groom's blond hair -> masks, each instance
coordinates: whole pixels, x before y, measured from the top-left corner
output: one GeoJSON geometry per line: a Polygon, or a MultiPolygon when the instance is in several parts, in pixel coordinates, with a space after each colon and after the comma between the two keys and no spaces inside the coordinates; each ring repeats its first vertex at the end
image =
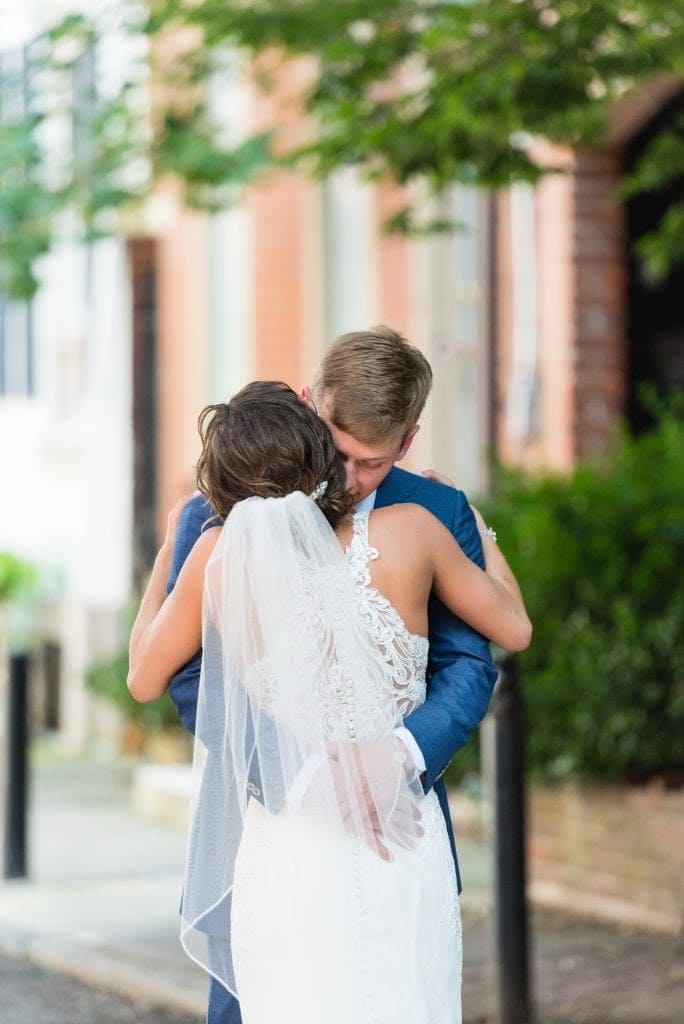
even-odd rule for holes
{"type": "Polygon", "coordinates": [[[432,370],[425,356],[396,330],[382,325],[369,330],[347,333],[337,338],[327,350],[316,375],[312,389],[314,400],[317,404],[326,399],[329,416],[335,427],[365,444],[379,444],[398,437],[404,438],[419,419],[432,386],[432,370]]]}

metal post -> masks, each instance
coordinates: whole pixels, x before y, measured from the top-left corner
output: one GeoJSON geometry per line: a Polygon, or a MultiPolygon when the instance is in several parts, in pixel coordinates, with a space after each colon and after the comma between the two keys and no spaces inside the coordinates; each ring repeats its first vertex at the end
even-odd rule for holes
{"type": "Polygon", "coordinates": [[[530,1024],[527,909],[525,889],[525,820],[523,710],[518,681],[517,661],[513,655],[506,653],[497,662],[499,677],[493,703],[495,726],[494,750],[495,760],[495,797],[494,820],[495,846],[495,920],[498,972],[498,1024],[530,1024]]]}
{"type": "Polygon", "coordinates": [[[44,643],[43,650],[43,664],[45,684],[44,689],[44,726],[46,730],[54,731],[59,728],[60,716],[60,687],[61,649],[58,643],[49,640],[44,643]]]}
{"type": "Polygon", "coordinates": [[[3,877],[7,879],[26,877],[27,872],[26,841],[28,771],[27,752],[28,730],[27,721],[28,703],[27,698],[29,658],[27,654],[14,654],[10,658],[7,734],[7,766],[6,779],[3,877]]]}

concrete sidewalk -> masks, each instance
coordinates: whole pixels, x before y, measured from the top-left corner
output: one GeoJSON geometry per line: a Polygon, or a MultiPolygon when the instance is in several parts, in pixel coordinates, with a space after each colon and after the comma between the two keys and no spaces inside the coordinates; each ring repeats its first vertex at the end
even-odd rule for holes
{"type": "MultiPolygon", "coordinates": [[[[0,948],[72,974],[86,982],[112,988],[118,993],[185,1012],[202,1020],[207,1009],[207,976],[187,957],[180,946],[178,909],[185,852],[185,830],[178,826],[156,823],[134,812],[132,794],[135,765],[120,761],[67,760],[45,746],[33,750],[29,843],[29,880],[0,882],[0,948]]],[[[486,848],[459,841],[459,853],[466,890],[463,897],[463,912],[481,914],[489,896],[489,859],[486,848]]]]}
{"type": "Polygon", "coordinates": [[[182,1009],[202,1019],[206,1009],[207,978],[203,971],[188,959],[180,947],[178,909],[185,850],[184,830],[150,822],[134,814],[131,799],[133,764],[64,759],[44,748],[33,752],[29,841],[29,880],[0,883],[0,945],[8,952],[24,955],[44,965],[67,971],[87,982],[110,987],[123,994],[182,1009]]]}

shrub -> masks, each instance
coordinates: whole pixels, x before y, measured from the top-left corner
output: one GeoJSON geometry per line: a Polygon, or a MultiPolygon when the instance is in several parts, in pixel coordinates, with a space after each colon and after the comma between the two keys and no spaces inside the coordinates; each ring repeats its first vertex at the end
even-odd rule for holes
{"type": "Polygon", "coordinates": [[[681,576],[684,566],[684,424],[679,405],[660,411],[655,429],[635,439],[623,434],[609,461],[582,464],[569,478],[547,474],[531,478],[518,472],[500,471],[493,496],[481,504],[487,518],[497,529],[500,542],[522,587],[535,631],[531,648],[519,656],[528,728],[528,762],[533,772],[556,780],[571,775],[592,779],[640,782],[657,775],[681,782],[684,763],[684,593],[681,576]]]}
{"type": "Polygon", "coordinates": [[[37,576],[36,571],[32,564],[6,552],[0,552],[0,603],[7,602],[24,597],[31,592],[35,585],[37,576]]]}

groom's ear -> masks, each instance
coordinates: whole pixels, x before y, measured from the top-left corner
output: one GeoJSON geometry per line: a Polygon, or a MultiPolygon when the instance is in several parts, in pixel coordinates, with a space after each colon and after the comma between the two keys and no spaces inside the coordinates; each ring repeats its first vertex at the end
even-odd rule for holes
{"type": "Polygon", "coordinates": [[[407,455],[413,440],[420,429],[420,424],[415,424],[408,432],[403,440],[402,445],[395,461],[400,461],[407,455]]]}
{"type": "Polygon", "coordinates": [[[315,412],[317,411],[315,404],[313,401],[311,393],[311,389],[309,386],[305,386],[302,390],[300,396],[302,401],[307,405],[315,412]]]}

